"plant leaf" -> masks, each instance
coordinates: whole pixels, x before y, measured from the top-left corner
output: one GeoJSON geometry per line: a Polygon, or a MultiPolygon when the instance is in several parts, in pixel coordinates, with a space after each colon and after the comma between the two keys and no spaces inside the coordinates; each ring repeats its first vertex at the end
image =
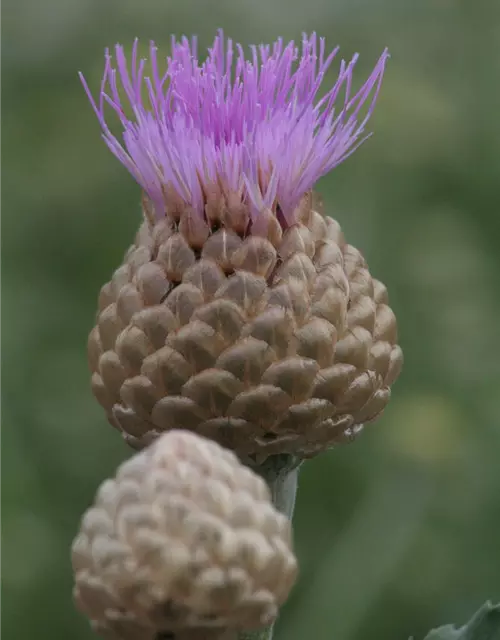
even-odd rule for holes
{"type": "Polygon", "coordinates": [[[457,629],[454,625],[446,625],[430,631],[424,640],[500,640],[500,604],[494,605],[487,601],[474,615],[467,624],[457,629]]]}

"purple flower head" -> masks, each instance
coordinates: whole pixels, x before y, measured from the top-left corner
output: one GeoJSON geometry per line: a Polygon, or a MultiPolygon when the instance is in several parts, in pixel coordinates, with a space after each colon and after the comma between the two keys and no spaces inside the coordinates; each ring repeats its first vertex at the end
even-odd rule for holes
{"type": "Polygon", "coordinates": [[[152,201],[158,219],[164,215],[172,195],[199,216],[204,216],[208,193],[215,190],[227,200],[245,204],[253,221],[263,209],[269,209],[279,216],[282,225],[293,224],[296,207],[315,182],[350,155],[366,138],[365,127],[374,107],[381,83],[388,52],[384,52],[364,85],[352,95],[352,78],[357,55],[348,63],[342,59],[338,76],[332,88],[322,98],[318,97],[320,85],[338,50],[326,55],[324,39],[303,35],[301,50],[292,41],[286,46],[280,38],[272,45],[252,46],[250,58],[246,58],[242,46],[225,39],[220,31],[203,62],[198,61],[196,40],[172,40],[172,51],[164,70],[160,69],[155,44],[150,45],[150,76],[145,76],[145,59],[138,59],[138,42],[133,45],[130,71],[121,45],[115,48],[115,67],[108,51],[98,100],[94,100],[84,78],[80,76],[101,126],[106,144],[131,173],[152,201]],[[121,141],[110,131],[104,112],[108,104],[121,121],[122,132],[121,141]]]}

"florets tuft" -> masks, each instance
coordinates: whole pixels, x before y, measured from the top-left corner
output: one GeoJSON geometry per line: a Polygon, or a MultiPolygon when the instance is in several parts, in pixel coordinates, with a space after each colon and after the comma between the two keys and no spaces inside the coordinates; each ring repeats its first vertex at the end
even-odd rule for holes
{"type": "Polygon", "coordinates": [[[280,38],[272,45],[252,46],[250,59],[246,58],[243,48],[219,32],[204,61],[198,59],[196,40],[172,40],[172,50],[163,70],[153,42],[150,47],[150,76],[146,75],[146,59],[139,59],[137,39],[133,46],[130,71],[122,45],[115,48],[115,66],[108,51],[98,100],[94,100],[84,78],[79,74],[102,128],[105,142],[141,186],[154,204],[154,215],[158,220],[178,208],[191,209],[192,222],[210,216],[210,204],[222,199],[234,217],[239,206],[239,215],[249,227],[262,210],[271,210],[284,228],[295,222],[294,213],[303,195],[311,189],[316,181],[345,159],[366,139],[365,126],[373,111],[389,52],[384,51],[371,74],[359,91],[352,93],[352,82],[357,53],[348,63],[341,61],[338,76],[332,88],[319,98],[320,86],[339,49],[326,54],[324,38],[303,35],[301,51],[293,41],[285,45],[280,38]],[[106,104],[118,115],[123,130],[121,142],[112,132],[105,115],[106,104]]]}

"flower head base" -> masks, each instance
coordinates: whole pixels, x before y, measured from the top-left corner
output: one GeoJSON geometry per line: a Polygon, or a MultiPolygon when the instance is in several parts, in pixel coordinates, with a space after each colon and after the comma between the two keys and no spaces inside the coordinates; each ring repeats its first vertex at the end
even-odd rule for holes
{"type": "Polygon", "coordinates": [[[110,149],[131,173],[153,202],[155,217],[172,216],[179,207],[189,210],[193,221],[216,217],[220,207],[210,207],[210,203],[224,201],[226,212],[234,221],[241,219],[247,232],[263,210],[272,211],[284,229],[295,221],[294,213],[303,195],[309,191],[317,180],[345,159],[366,139],[365,126],[373,110],[380,87],[388,52],[383,53],[369,78],[359,91],[351,95],[352,78],[357,55],[348,63],[342,60],[337,81],[322,98],[318,98],[320,86],[339,49],[326,55],[324,39],[303,36],[301,53],[293,41],[285,46],[281,38],[272,45],[252,46],[250,60],[246,60],[242,45],[234,45],[219,32],[203,63],[198,61],[196,40],[172,41],[172,51],[164,71],[160,70],[156,47],[151,43],[150,54],[151,77],[145,77],[146,60],[138,58],[138,42],[134,42],[130,73],[122,46],[116,45],[116,68],[108,51],[99,99],[95,102],[83,77],[82,81],[102,127],[104,139],[110,149]],[[116,138],[108,125],[104,112],[106,104],[116,112],[123,128],[123,144],[116,138]]]}

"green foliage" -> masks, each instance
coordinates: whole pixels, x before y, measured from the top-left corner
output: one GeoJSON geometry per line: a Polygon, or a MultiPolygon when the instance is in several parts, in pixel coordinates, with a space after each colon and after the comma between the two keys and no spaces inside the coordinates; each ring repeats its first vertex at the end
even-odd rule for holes
{"type": "Polygon", "coordinates": [[[498,640],[500,637],[500,605],[493,605],[488,601],[472,618],[467,624],[458,629],[452,625],[447,625],[431,631],[424,640],[498,640]]]}

